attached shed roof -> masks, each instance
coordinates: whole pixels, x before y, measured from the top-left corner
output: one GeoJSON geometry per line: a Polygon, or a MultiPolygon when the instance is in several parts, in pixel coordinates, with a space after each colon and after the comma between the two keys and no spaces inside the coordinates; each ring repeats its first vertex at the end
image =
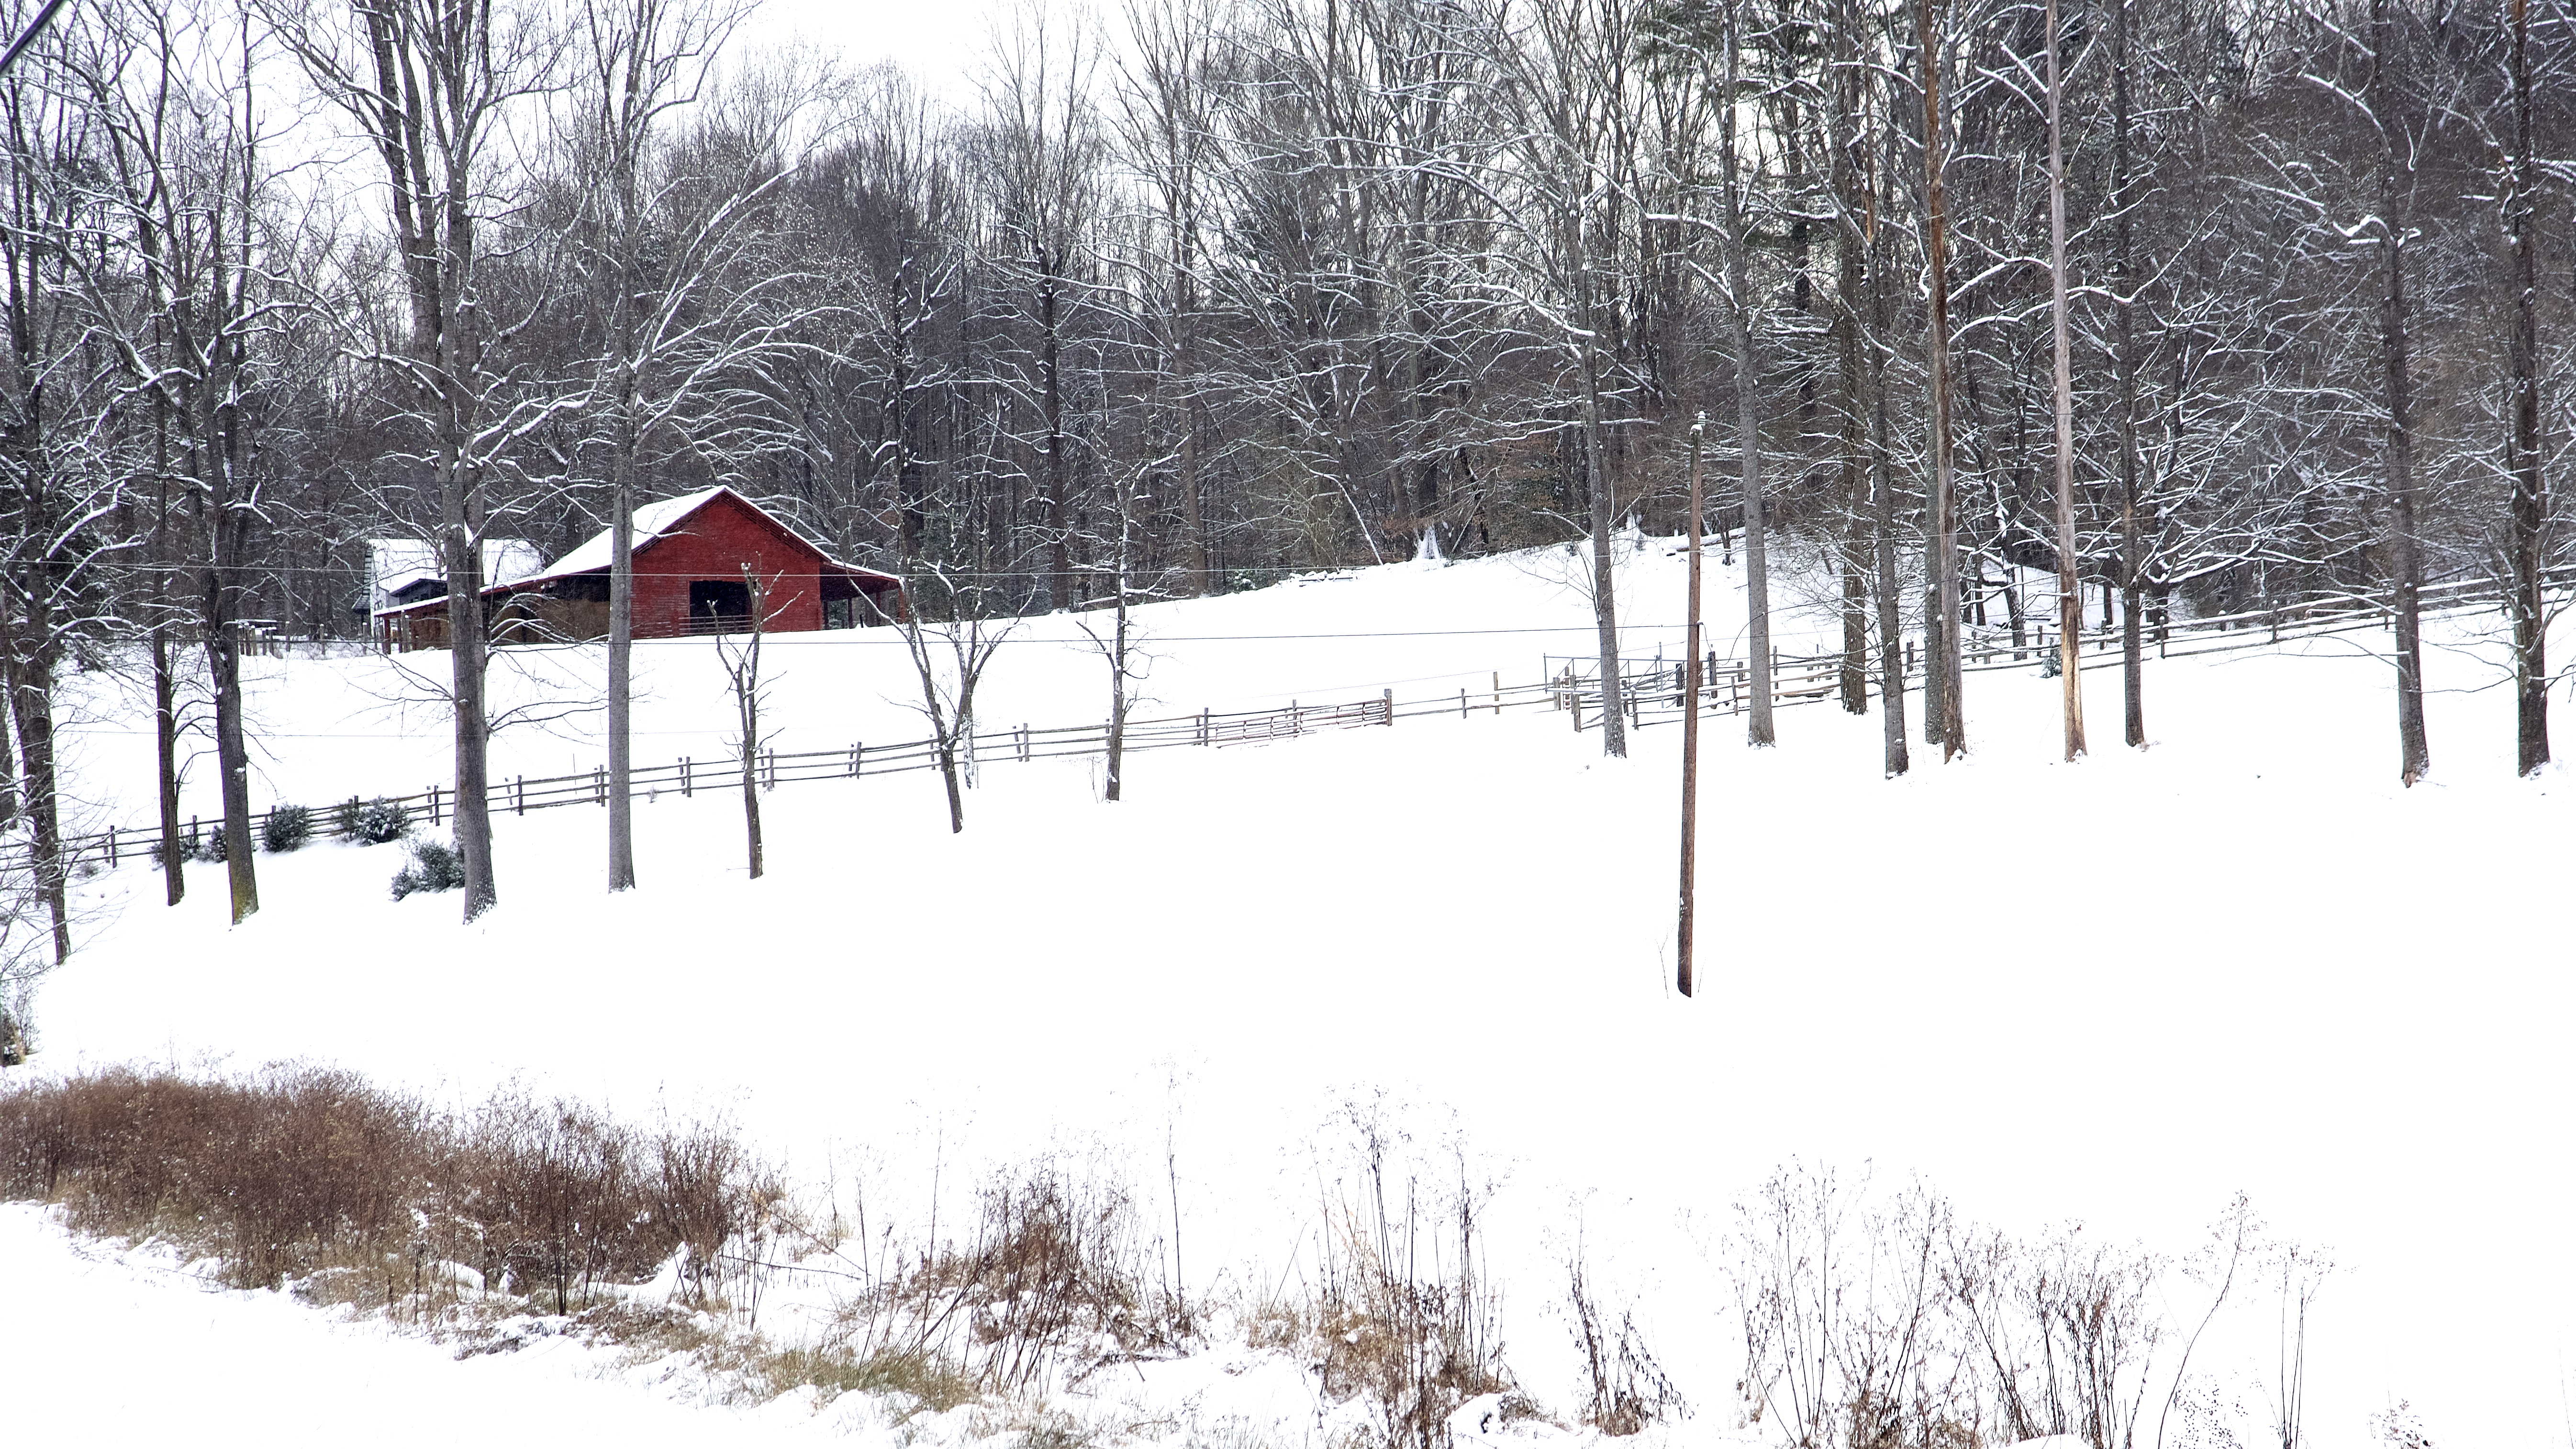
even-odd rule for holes
{"type": "MultiPolygon", "coordinates": [[[[445,571],[439,548],[435,541],[406,537],[368,539],[371,606],[376,612],[385,609],[399,592],[425,581],[444,581],[445,571]]],[[[513,583],[537,573],[544,566],[542,553],[528,540],[516,538],[486,538],[482,545],[485,578],[493,584],[513,583]]]]}

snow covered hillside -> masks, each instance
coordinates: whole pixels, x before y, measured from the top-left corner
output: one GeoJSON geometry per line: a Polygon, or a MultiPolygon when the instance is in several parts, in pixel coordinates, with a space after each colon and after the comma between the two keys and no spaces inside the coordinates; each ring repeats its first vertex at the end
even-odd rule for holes
{"type": "MultiPolygon", "coordinates": [[[[2306,1431],[2321,1445],[2360,1444],[2405,1399],[2437,1443],[2573,1443],[2565,1420],[2576,1252],[2565,1231],[2571,982],[2564,916],[2576,800],[2563,770],[2511,778],[2512,703],[2485,617],[2436,626],[2429,784],[2397,786],[2391,676],[2366,633],[2148,666],[2149,751],[2120,749],[2117,672],[2087,673],[2094,756],[2057,764],[2057,682],[2030,670],[1968,677],[1969,758],[1880,779],[1878,721],[1819,704],[1782,712],[1779,748],[1754,753],[1721,718],[1703,753],[1699,996],[1670,992],[1678,729],[1647,728],[1620,762],[1554,712],[1423,720],[1257,748],[1164,751],[1130,760],[1123,804],[1099,803],[1096,762],[988,763],[952,837],[932,773],[783,786],[766,796],[768,878],[743,878],[740,800],[715,790],[638,808],[639,891],[604,895],[602,811],[578,807],[496,818],[500,908],[467,927],[452,895],[387,899],[396,851],[331,844],[261,861],[262,913],[227,929],[219,866],[196,866],[178,909],[139,865],[79,885],[86,947],[43,988],[41,1071],[132,1061],[239,1070],[287,1060],[333,1063],[463,1102],[509,1082],[634,1113],[728,1118],[806,1190],[919,1225],[1003,1166],[1046,1156],[1126,1181],[1179,1227],[1175,1270],[1192,1290],[1257,1289],[1306,1274],[1374,1130],[1424,1201],[1470,1186],[1522,1386],[1561,1414],[1579,1391],[1564,1294],[1570,1260],[1639,1327],[1694,1414],[1660,1432],[1676,1444],[1744,1434],[1737,1207],[1793,1162],[1886,1192],[1919,1178],[1973,1219],[2034,1238],[2059,1225],[2180,1259],[2242,1190],[2273,1234],[2332,1256],[2308,1323],[2306,1431]]],[[[1549,556],[1390,568],[1147,611],[1153,694],[1171,711],[1527,684],[1586,644],[1588,609],[1565,560],[1549,556]]],[[[265,773],[254,804],[409,790],[444,777],[444,721],[399,685],[422,657],[260,663],[251,694],[265,773]]],[[[901,645],[880,631],[775,640],[781,750],[914,737],[901,645]]],[[[729,700],[708,644],[639,645],[638,762],[722,755],[729,700]]],[[[989,723],[1098,719],[1107,673],[1069,618],[1032,621],[990,676],[989,723]]],[[[147,819],[150,738],[113,681],[98,676],[72,748],[79,797],[96,817],[147,819]]],[[[2255,1285],[2194,1359],[2252,1444],[2281,1388],[2278,1285],[2255,1285]]],[[[13,1414],[68,1424],[96,1382],[80,1335],[22,1334],[0,1353],[13,1414]]],[[[1679,561],[1652,543],[1622,577],[1629,650],[1678,652],[1679,561]]],[[[618,1435],[809,1432],[782,1410],[704,1410],[619,1391],[618,1435]]],[[[134,1321],[262,1319],[280,1354],[238,1366],[291,1397],[312,1327],[133,1288],[134,1321]]],[[[368,1350],[402,1393],[530,1393],[528,1368],[445,1363],[400,1340],[368,1350]]],[[[572,714],[496,741],[497,775],[597,764],[597,716],[572,714]]],[[[63,1303],[103,1290],[57,1262],[69,1249],[10,1210],[0,1240],[63,1303]]],[[[517,703],[591,698],[596,660],[556,653],[504,676],[517,703]]],[[[1740,628],[1739,576],[1711,570],[1719,648],[1740,628]]],[[[1125,1438],[1184,1443],[1190,1388],[1169,1390],[1170,1424],[1125,1438]]],[[[2179,1272],[2164,1279],[2176,1335],[2195,1311],[2179,1272]]],[[[1293,1408],[1243,1442],[1301,1442],[1293,1408]]],[[[148,1353],[190,1354],[175,1326],[148,1353]]]]}

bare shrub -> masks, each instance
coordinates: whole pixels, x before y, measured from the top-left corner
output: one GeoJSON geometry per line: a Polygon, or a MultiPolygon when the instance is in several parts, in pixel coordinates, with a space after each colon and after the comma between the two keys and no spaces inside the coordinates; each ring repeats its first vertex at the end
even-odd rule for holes
{"type": "Polygon", "coordinates": [[[1768,1420],[1795,1449],[1975,1449],[1986,1429],[1985,1403],[1973,1367],[1947,1330],[1936,1256],[1950,1222],[1947,1204],[1918,1186],[1881,1205],[1840,1185],[1834,1173],[1791,1168],[1776,1173],[1753,1204],[1738,1206],[1736,1286],[1749,1364],[1743,1388],[1753,1422],[1768,1420]]]}
{"type": "MultiPolygon", "coordinates": [[[[2228,1300],[2243,1267],[2263,1255],[2258,1226],[2241,1195],[2220,1218],[2203,1248],[2176,1261],[2092,1240],[2073,1227],[2034,1243],[1956,1222],[1946,1202],[1917,1185],[1883,1199],[1794,1167],[1775,1175],[1756,1204],[1742,1208],[1736,1275],[1750,1362],[1745,1391],[1755,1421],[1767,1418],[1794,1449],[1957,1449],[2057,1435],[2077,1436],[2094,1449],[2139,1449],[2145,1407],[2159,1405],[2144,1442],[2160,1447],[2178,1409],[2190,1442],[2228,1442],[2214,1396],[2190,1376],[2191,1350],[2228,1300]],[[2190,1332],[2177,1332],[2163,1315],[2175,1307],[2190,1332]]],[[[2283,1258],[2285,1388],[2280,1416],[2284,1441],[2296,1439],[2298,1336],[2316,1257],[2293,1251],[2283,1258]]]]}
{"type": "Polygon", "coordinates": [[[1991,1230],[1952,1233],[1943,1270],[1944,1285],[1989,1375],[2002,1420],[2016,1440],[2058,1435],[2078,1436],[2095,1449],[2124,1449],[2131,1444],[2148,1383],[2148,1365],[2164,1331],[2148,1307],[2165,1265],[2155,1257],[2085,1240],[2075,1227],[2038,1246],[2023,1245],[1991,1230]]]}
{"type": "Polygon", "coordinates": [[[1019,1393],[1037,1387],[1059,1370],[1077,1379],[1105,1364],[1180,1351],[1191,1336],[1191,1312],[1159,1271],[1163,1250],[1128,1191],[1117,1182],[1073,1176],[1054,1163],[1040,1163],[996,1174],[980,1191],[973,1237],[902,1258],[882,1286],[850,1306],[847,1345],[857,1362],[869,1362],[888,1351],[952,1365],[986,1392],[1019,1393]]]}
{"type": "Polygon", "coordinates": [[[1387,1134],[1375,1120],[1356,1114],[1364,1167],[1353,1192],[1328,1202],[1319,1279],[1307,1314],[1325,1395],[1339,1403],[1362,1397],[1372,1408],[1381,1442],[1390,1448],[1443,1449],[1450,1441],[1449,1418],[1469,1399],[1515,1387],[1503,1361],[1496,1297],[1481,1268],[1477,1235],[1479,1199],[1465,1181],[1463,1158],[1455,1194],[1427,1198],[1418,1180],[1409,1175],[1401,1185],[1401,1205],[1390,1205],[1387,1134]]]}
{"type": "Polygon", "coordinates": [[[559,1315],[591,1302],[602,1285],[639,1283],[680,1255],[684,1288],[706,1295],[722,1244],[752,1219],[767,1182],[764,1171],[723,1134],[704,1129],[639,1131],[580,1105],[504,1094],[462,1118],[340,1070],[283,1067],[242,1079],[203,1079],[118,1068],[0,1092],[0,1196],[60,1203],[72,1228],[92,1235],[158,1239],[216,1262],[225,1281],[258,1288],[311,1279],[307,1296],[427,1315],[458,1300],[472,1274],[482,1290],[535,1298],[559,1315]]]}
{"type": "Polygon", "coordinates": [[[1614,1332],[1591,1291],[1579,1256],[1569,1264],[1569,1296],[1574,1317],[1573,1335],[1585,1361],[1589,1392],[1582,1420],[1611,1438],[1633,1435],[1670,1417],[1687,1413],[1687,1404],[1647,1348],[1629,1313],[1623,1311],[1614,1332]]]}
{"type": "Polygon", "coordinates": [[[2420,1418],[2408,1401],[2400,1400],[2394,1409],[2370,1416],[2373,1430],[2392,1449],[2433,1449],[2433,1442],[2425,1431],[2420,1418]]]}

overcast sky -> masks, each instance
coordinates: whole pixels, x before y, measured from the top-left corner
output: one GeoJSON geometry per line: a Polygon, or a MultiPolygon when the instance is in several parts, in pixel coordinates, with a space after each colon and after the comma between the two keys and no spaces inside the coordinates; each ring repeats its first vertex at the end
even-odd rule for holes
{"type": "Polygon", "coordinates": [[[826,53],[837,53],[853,67],[890,59],[913,73],[929,90],[961,105],[975,95],[973,77],[987,51],[993,19],[1006,13],[1010,0],[763,0],[745,28],[744,40],[759,46],[810,46],[826,53]]]}

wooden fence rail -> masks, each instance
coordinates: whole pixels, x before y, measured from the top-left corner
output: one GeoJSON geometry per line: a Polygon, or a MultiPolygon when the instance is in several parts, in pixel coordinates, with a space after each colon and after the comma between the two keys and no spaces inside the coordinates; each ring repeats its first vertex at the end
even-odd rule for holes
{"type": "MultiPolygon", "coordinates": [[[[1532,709],[1572,712],[1575,731],[1599,727],[1600,685],[1577,656],[1548,656],[1546,677],[1534,684],[1503,685],[1497,672],[1487,687],[1399,702],[1389,688],[1373,699],[1262,710],[1215,711],[1127,722],[1123,747],[1130,751],[1268,744],[1330,731],[1393,726],[1398,720],[1532,709]]],[[[2340,599],[2294,608],[2176,621],[2154,630],[2159,656],[2178,657],[2264,647],[2286,638],[2319,636],[2381,626],[2385,605],[2366,599],[2340,599]]],[[[754,763],[756,785],[870,777],[938,768],[937,741],[922,739],[797,752],[763,751],[754,763]]],[[[1041,727],[1025,725],[980,732],[958,746],[979,765],[1104,755],[1109,741],[1105,723],[1041,727]]],[[[514,776],[492,782],[487,799],[495,814],[607,802],[606,771],[596,768],[557,777],[514,776]]],[[[631,770],[631,799],[740,789],[742,760],[733,755],[703,762],[688,758],[631,770]]],[[[1678,719],[1684,703],[1683,663],[1660,660],[1622,665],[1624,705],[1637,728],[1678,719]]],[[[1775,653],[1771,677],[1775,706],[1810,703],[1838,697],[1844,656],[1775,653]]],[[[66,870],[153,859],[160,833],[157,825],[66,836],[61,845],[66,870]]],[[[1702,709],[1735,715],[1750,709],[1750,662],[1711,654],[1703,664],[1702,709]]],[[[2493,582],[2473,580],[2426,587],[2425,612],[2450,613],[2494,606],[2499,595],[2493,582]]],[[[1989,643],[1968,651],[1962,667],[1977,672],[2029,667],[2051,648],[2040,635],[2035,643],[1989,643]]],[[[389,803],[437,828],[454,812],[454,789],[433,784],[415,793],[365,797],[358,804],[389,803]]],[[[2087,630],[2079,635],[2079,668],[2102,669],[2120,663],[2120,631],[2087,630]]],[[[0,848],[0,869],[28,869],[31,846],[21,839],[0,848]]],[[[192,851],[219,820],[191,819],[181,833],[182,849],[192,851]]],[[[318,833],[333,834],[336,803],[311,807],[318,833]]],[[[252,815],[252,834],[265,838],[273,810],[252,815]]],[[[1921,662],[1908,647],[1907,679],[1918,679],[1921,662]]],[[[1865,672],[1865,689],[1875,697],[1880,682],[1874,667],[1865,672]]]]}

